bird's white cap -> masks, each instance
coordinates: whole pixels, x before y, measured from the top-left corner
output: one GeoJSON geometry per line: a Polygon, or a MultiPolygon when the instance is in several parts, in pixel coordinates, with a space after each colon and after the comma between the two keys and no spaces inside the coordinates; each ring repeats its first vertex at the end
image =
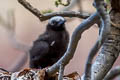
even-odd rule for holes
{"type": "Polygon", "coordinates": [[[51,18],[48,22],[48,23],[52,23],[52,21],[60,22],[61,21],[65,21],[65,19],[63,17],[59,16],[55,16],[51,18]]]}

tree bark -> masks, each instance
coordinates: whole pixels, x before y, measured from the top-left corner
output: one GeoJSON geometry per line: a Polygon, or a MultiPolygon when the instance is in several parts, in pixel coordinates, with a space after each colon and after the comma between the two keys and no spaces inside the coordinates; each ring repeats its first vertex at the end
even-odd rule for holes
{"type": "Polygon", "coordinates": [[[120,0],[111,0],[111,8],[112,8],[110,12],[111,22],[111,29],[110,34],[109,34],[107,39],[104,43],[99,54],[96,59],[92,67],[92,80],[102,80],[108,72],[112,67],[119,55],[120,49],[120,8],[119,10],[120,6],[120,0]]]}

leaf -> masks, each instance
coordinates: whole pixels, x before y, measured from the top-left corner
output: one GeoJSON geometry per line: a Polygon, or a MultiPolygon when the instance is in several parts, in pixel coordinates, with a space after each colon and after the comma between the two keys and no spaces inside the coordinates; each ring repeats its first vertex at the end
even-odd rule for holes
{"type": "Polygon", "coordinates": [[[47,9],[49,10],[44,10],[40,12],[43,14],[50,13],[54,11],[51,9],[47,9]]]}
{"type": "Polygon", "coordinates": [[[58,7],[60,5],[64,6],[68,6],[69,5],[71,0],[67,0],[67,2],[65,3],[62,2],[62,0],[56,0],[55,2],[55,6],[58,7]]]}
{"type": "Polygon", "coordinates": [[[110,3],[110,0],[105,0],[106,3],[110,3]]]}

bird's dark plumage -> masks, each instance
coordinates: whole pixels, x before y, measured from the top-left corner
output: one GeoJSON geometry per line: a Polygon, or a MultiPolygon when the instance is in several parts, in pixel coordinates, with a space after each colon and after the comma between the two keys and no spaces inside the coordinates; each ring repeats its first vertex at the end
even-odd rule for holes
{"type": "Polygon", "coordinates": [[[66,51],[69,40],[69,35],[67,31],[66,30],[65,26],[64,22],[65,24],[65,19],[63,17],[57,16],[56,17],[52,17],[48,22],[48,24],[46,28],[46,31],[41,35],[40,35],[36,41],[34,41],[33,45],[30,51],[30,67],[33,68],[39,69],[40,68],[44,68],[52,65],[56,62],[62,57],[65,52],[66,51]]]}

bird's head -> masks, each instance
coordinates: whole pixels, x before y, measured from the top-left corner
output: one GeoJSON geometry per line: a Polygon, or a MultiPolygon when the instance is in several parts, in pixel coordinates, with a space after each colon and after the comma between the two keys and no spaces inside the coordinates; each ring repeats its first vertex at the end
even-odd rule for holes
{"type": "Polygon", "coordinates": [[[61,31],[65,29],[65,23],[66,21],[63,17],[59,16],[54,16],[56,17],[51,17],[53,18],[49,19],[47,27],[49,29],[51,29],[55,31],[61,31]]]}

